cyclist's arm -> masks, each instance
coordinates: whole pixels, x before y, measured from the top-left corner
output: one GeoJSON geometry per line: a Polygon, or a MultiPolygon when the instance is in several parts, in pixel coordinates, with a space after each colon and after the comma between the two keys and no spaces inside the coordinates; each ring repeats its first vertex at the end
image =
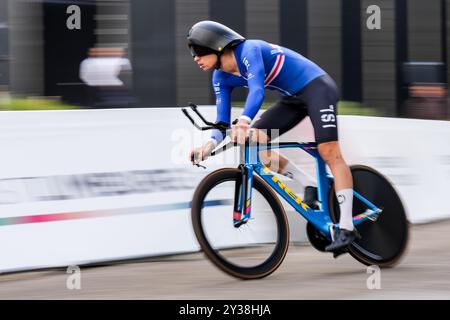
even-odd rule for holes
{"type": "MultiPolygon", "coordinates": [[[[226,124],[230,124],[231,118],[231,95],[232,87],[231,87],[225,83],[226,79],[225,80],[223,76],[219,75],[219,72],[215,71],[213,75],[212,83],[213,87],[216,97],[216,103],[217,111],[216,122],[225,122],[226,124]]],[[[209,141],[213,143],[214,147],[222,141],[226,134],[216,129],[213,129],[211,137],[209,141]]]]}
{"type": "Polygon", "coordinates": [[[265,97],[264,90],[264,81],[265,75],[264,64],[262,56],[261,49],[255,46],[251,48],[245,54],[247,61],[248,69],[248,78],[247,82],[249,91],[243,113],[239,118],[246,120],[249,124],[256,115],[260,108],[263,102],[265,97]]]}

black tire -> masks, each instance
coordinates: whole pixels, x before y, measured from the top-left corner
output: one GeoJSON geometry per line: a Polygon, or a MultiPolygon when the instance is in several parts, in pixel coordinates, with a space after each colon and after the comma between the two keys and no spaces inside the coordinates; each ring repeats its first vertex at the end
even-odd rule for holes
{"type": "MultiPolygon", "coordinates": [[[[375,205],[384,210],[376,221],[366,221],[356,227],[363,238],[355,241],[349,248],[350,255],[360,262],[366,265],[377,265],[380,267],[392,267],[399,263],[407,248],[409,237],[409,225],[403,205],[399,196],[390,182],[380,173],[372,168],[361,165],[354,165],[350,167],[353,178],[353,189],[375,205]]],[[[339,210],[339,205],[335,196],[334,185],[331,186],[329,199],[330,207],[330,216],[334,223],[338,223],[340,215],[339,210]]],[[[353,199],[353,216],[362,213],[367,207],[355,197],[353,199]]]]}
{"type": "Polygon", "coordinates": [[[254,175],[253,184],[253,188],[259,192],[270,205],[275,217],[277,228],[277,237],[274,249],[269,257],[262,263],[256,266],[244,267],[236,265],[227,260],[211,246],[205,233],[205,229],[202,223],[202,206],[209,191],[221,183],[228,181],[235,181],[241,174],[240,169],[230,168],[225,168],[213,172],[206,176],[200,183],[195,191],[192,202],[192,208],[191,215],[194,231],[201,248],[212,263],[227,274],[244,280],[257,279],[265,277],[275,271],[281,264],[287,252],[289,244],[289,230],[288,221],[283,206],[272,189],[258,176],[254,175]]]}

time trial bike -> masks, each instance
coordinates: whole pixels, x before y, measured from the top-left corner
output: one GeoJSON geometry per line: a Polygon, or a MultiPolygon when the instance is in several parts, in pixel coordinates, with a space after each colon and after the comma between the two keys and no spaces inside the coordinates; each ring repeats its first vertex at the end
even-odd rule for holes
{"type": "MultiPolygon", "coordinates": [[[[252,143],[250,138],[244,145],[240,145],[240,165],[236,168],[224,168],[213,171],[203,178],[194,192],[191,209],[191,217],[194,231],[201,248],[212,263],[223,271],[232,276],[242,279],[256,279],[265,277],[272,273],[279,267],[286,255],[289,244],[289,228],[287,216],[278,195],[282,198],[307,220],[306,230],[307,236],[313,248],[325,253],[325,247],[330,244],[337,229],[340,214],[334,188],[333,178],[327,171],[325,162],[320,156],[315,142],[306,142],[252,143]],[[318,208],[311,208],[278,176],[263,164],[260,159],[260,151],[298,147],[316,159],[317,191],[318,208]]],[[[346,250],[334,253],[335,257],[347,252],[358,261],[366,265],[377,265],[381,267],[391,267],[396,265],[404,254],[408,244],[409,225],[403,204],[395,189],[386,177],[374,169],[364,165],[350,165],[353,181],[354,196],[353,205],[353,222],[361,237],[353,242],[346,250]]],[[[183,112],[197,129],[202,130],[218,129],[223,132],[229,130],[228,124],[221,122],[212,123],[206,120],[198,110],[195,104],[188,105],[206,125],[202,127],[195,122],[187,108],[181,108],[183,112]]],[[[237,145],[237,143],[229,142],[212,151],[210,156],[215,156],[237,145]]]]}

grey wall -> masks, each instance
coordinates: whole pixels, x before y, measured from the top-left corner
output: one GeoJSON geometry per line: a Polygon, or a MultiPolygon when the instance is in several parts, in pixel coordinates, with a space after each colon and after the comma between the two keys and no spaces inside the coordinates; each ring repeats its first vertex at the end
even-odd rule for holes
{"type": "Polygon", "coordinates": [[[339,87],[341,87],[341,67],[342,63],[341,52],[341,1],[317,0],[310,1],[308,3],[308,57],[327,71],[335,80],[339,87]]]}
{"type": "MultiPolygon", "coordinates": [[[[446,51],[447,57],[447,63],[448,65],[450,62],[450,47],[449,49],[450,43],[450,0],[445,0],[446,2],[446,27],[447,49],[447,53],[446,51]]],[[[450,80],[450,67],[447,65],[447,82],[449,82],[450,80]]],[[[449,107],[449,114],[450,112],[450,105],[449,107]]]]}
{"type": "Polygon", "coordinates": [[[94,17],[97,23],[97,28],[94,30],[97,38],[97,47],[121,47],[128,50],[130,31],[130,3],[126,1],[97,0],[97,13],[94,17]]]}
{"type": "Polygon", "coordinates": [[[41,3],[21,0],[9,1],[8,14],[10,25],[9,33],[10,45],[10,55],[12,59],[10,61],[10,88],[15,94],[34,95],[43,95],[44,91],[44,81],[43,32],[43,20],[41,3]]]}
{"type": "Polygon", "coordinates": [[[450,63],[450,47],[449,49],[450,43],[450,0],[443,0],[445,1],[446,17],[446,52],[447,60],[446,58],[447,66],[447,114],[450,114],[450,94],[448,93],[449,87],[448,83],[450,80],[450,68],[448,64],[450,63]]]}
{"type": "Polygon", "coordinates": [[[396,104],[396,73],[395,28],[395,22],[394,1],[390,0],[362,0],[361,14],[362,32],[362,61],[363,103],[370,107],[376,107],[386,115],[391,115],[395,113],[396,104]],[[369,5],[378,5],[381,9],[381,30],[369,30],[366,26],[366,22],[368,15],[365,11],[369,5]]]}
{"type": "Polygon", "coordinates": [[[151,1],[137,0],[132,3],[130,12],[132,21],[131,34],[133,57],[132,63],[134,68],[133,75],[133,83],[134,91],[139,101],[139,106],[172,106],[176,105],[176,67],[175,63],[176,59],[176,29],[175,0],[153,0],[151,1]]]}
{"type": "Polygon", "coordinates": [[[263,39],[269,42],[275,43],[279,43],[279,0],[246,0],[247,24],[246,23],[247,37],[255,39],[263,39]]]}
{"type": "MultiPolygon", "coordinates": [[[[144,105],[179,105],[191,101],[201,104],[214,102],[211,87],[211,74],[200,71],[187,51],[185,39],[188,28],[195,22],[205,19],[215,19],[231,26],[250,38],[258,38],[289,47],[301,52],[324,68],[335,79],[342,91],[343,79],[349,88],[353,77],[347,70],[352,61],[344,58],[343,53],[351,37],[343,37],[343,17],[342,4],[349,0],[233,0],[227,2],[219,0],[152,0],[120,1],[98,0],[97,23],[98,45],[131,45],[134,70],[134,85],[144,105]]],[[[361,0],[361,70],[354,68],[353,72],[362,74],[358,81],[363,89],[346,96],[357,99],[362,94],[362,101],[365,105],[379,108],[385,115],[393,115],[397,112],[398,85],[399,73],[396,68],[402,60],[441,60],[440,0],[361,0]],[[382,30],[368,30],[366,26],[366,8],[374,3],[382,8],[382,30]],[[401,2],[406,8],[404,26],[397,22],[395,8],[401,2]],[[396,46],[397,40],[407,45],[399,50],[396,46]]],[[[12,23],[9,32],[10,56],[15,58],[10,62],[10,82],[13,92],[31,95],[43,93],[43,77],[42,11],[39,1],[11,0],[7,12],[12,23]]],[[[450,0],[445,0],[447,4],[447,38],[450,44],[450,0]]],[[[270,101],[278,98],[277,92],[266,95],[270,101]]],[[[234,98],[241,101],[246,98],[244,94],[235,94],[234,98]]],[[[6,10],[0,7],[0,19],[5,16],[6,10]]],[[[346,28],[359,25],[356,20],[346,28]]],[[[450,61],[450,49],[445,53],[450,61]]],[[[7,0],[0,0],[0,5],[4,5],[7,0]]],[[[359,54],[351,56],[358,61],[359,54]]]]}
{"type": "Polygon", "coordinates": [[[176,73],[177,100],[178,104],[182,105],[188,102],[192,102],[200,104],[206,104],[211,103],[211,86],[209,73],[203,72],[193,60],[186,46],[186,38],[189,28],[195,23],[201,20],[208,19],[209,15],[208,0],[193,0],[189,1],[181,0],[176,0],[175,4],[176,12],[176,73]]]}
{"type": "Polygon", "coordinates": [[[308,0],[280,0],[280,13],[279,17],[280,21],[280,45],[287,47],[304,55],[307,55],[308,13],[308,0]]]}
{"type": "Polygon", "coordinates": [[[341,20],[342,18],[342,43],[341,47],[342,59],[342,63],[341,67],[342,73],[341,98],[342,100],[355,101],[359,102],[362,101],[362,84],[361,61],[361,28],[361,5],[360,1],[341,1],[342,7],[341,20]]]}
{"type": "Polygon", "coordinates": [[[9,65],[8,61],[9,57],[9,43],[8,32],[8,11],[7,0],[0,0],[0,90],[9,84],[9,65]]]}
{"type": "Polygon", "coordinates": [[[408,59],[411,61],[441,61],[441,15],[441,0],[429,0],[425,1],[421,0],[408,0],[408,59]]]}
{"type": "MultiPolygon", "coordinates": [[[[279,7],[280,5],[279,0],[246,0],[246,23],[247,37],[251,39],[262,39],[269,42],[277,44],[280,43],[280,23],[279,16],[280,18],[279,7]]],[[[276,92],[272,91],[266,90],[265,95],[265,102],[272,102],[277,100],[279,96],[276,92]]]]}

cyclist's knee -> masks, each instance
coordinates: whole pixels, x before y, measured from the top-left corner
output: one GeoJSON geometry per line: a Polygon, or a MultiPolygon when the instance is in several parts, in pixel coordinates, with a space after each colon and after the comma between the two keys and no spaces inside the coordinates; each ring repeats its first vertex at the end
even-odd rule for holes
{"type": "Polygon", "coordinates": [[[277,153],[271,150],[260,150],[259,153],[260,159],[265,166],[270,167],[271,167],[272,163],[278,163],[280,155],[277,153]]]}
{"type": "Polygon", "coordinates": [[[259,154],[260,158],[263,163],[263,164],[267,166],[270,162],[270,159],[271,155],[269,150],[262,150],[258,152],[260,153],[259,154]]]}
{"type": "Polygon", "coordinates": [[[252,128],[253,131],[254,129],[254,139],[260,143],[267,143],[271,140],[269,135],[267,134],[267,130],[263,129],[252,128]]]}
{"type": "Polygon", "coordinates": [[[318,145],[318,149],[319,153],[326,163],[330,165],[343,160],[342,155],[340,151],[339,145],[337,141],[330,141],[332,142],[328,142],[322,143],[318,145]]]}

